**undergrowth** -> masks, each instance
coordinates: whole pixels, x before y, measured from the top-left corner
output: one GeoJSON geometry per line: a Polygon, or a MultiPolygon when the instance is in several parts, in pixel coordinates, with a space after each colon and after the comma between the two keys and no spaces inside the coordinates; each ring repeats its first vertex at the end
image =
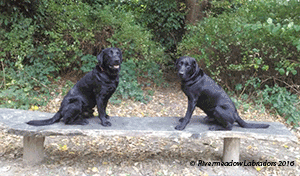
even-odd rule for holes
{"type": "Polygon", "coordinates": [[[272,113],[276,115],[280,115],[286,119],[287,123],[297,127],[300,125],[300,98],[295,94],[293,94],[284,87],[280,87],[276,84],[272,88],[265,84],[264,88],[261,88],[261,80],[258,78],[253,78],[248,80],[244,86],[238,84],[235,90],[242,91],[239,96],[240,97],[235,97],[232,92],[228,94],[233,98],[231,98],[237,107],[238,109],[241,105],[243,111],[248,111],[250,107],[254,107],[254,109],[259,111],[259,112],[263,113],[267,110],[272,113]],[[254,90],[252,94],[243,93],[242,87],[252,89],[254,90]]]}

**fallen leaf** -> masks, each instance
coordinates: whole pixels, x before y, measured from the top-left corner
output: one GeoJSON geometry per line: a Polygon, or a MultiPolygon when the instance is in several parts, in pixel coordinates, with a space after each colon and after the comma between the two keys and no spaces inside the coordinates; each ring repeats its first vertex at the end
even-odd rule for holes
{"type": "Polygon", "coordinates": [[[63,145],[62,147],[61,145],[59,149],[62,151],[64,151],[68,150],[68,149],[67,145],[63,145]]]}
{"type": "Polygon", "coordinates": [[[28,110],[35,111],[39,109],[39,107],[38,106],[34,105],[35,106],[30,106],[32,107],[28,110]]]}
{"type": "Polygon", "coordinates": [[[257,172],[258,171],[261,171],[261,168],[260,167],[256,167],[257,172]]]}
{"type": "Polygon", "coordinates": [[[92,170],[94,172],[99,172],[99,170],[95,167],[93,167],[92,170]]]}

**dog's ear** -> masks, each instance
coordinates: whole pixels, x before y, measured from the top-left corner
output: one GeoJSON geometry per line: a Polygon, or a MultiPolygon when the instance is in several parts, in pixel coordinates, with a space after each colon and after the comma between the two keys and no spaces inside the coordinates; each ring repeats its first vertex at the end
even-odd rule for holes
{"type": "Polygon", "coordinates": [[[179,57],[175,62],[175,68],[177,68],[177,66],[180,61],[181,60],[185,57],[179,57]]]}
{"type": "Polygon", "coordinates": [[[198,70],[201,76],[205,75],[204,74],[203,70],[199,67],[196,60],[195,61],[195,70],[198,70]]]}
{"type": "Polygon", "coordinates": [[[103,49],[99,55],[97,55],[97,60],[99,65],[101,66],[103,64],[103,60],[104,54],[105,48],[104,51],[103,49]]]}
{"type": "Polygon", "coordinates": [[[121,62],[123,61],[122,54],[122,52],[120,48],[117,48],[120,54],[121,62]]]}
{"type": "Polygon", "coordinates": [[[198,65],[196,59],[193,58],[192,64],[193,68],[197,69],[198,67],[198,65]]]}
{"type": "Polygon", "coordinates": [[[197,69],[202,77],[204,73],[203,71],[198,65],[196,59],[193,59],[193,64],[192,62],[193,69],[196,73],[197,69]]]}

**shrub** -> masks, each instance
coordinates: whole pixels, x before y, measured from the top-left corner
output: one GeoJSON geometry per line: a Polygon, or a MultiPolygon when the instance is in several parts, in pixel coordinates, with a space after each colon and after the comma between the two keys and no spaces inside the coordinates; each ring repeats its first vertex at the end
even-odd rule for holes
{"type": "Polygon", "coordinates": [[[276,113],[286,118],[287,122],[287,123],[295,125],[297,128],[300,124],[300,116],[299,99],[296,95],[292,94],[283,87],[279,87],[277,84],[272,88],[267,85],[266,85],[264,90],[262,90],[258,91],[258,95],[259,97],[256,101],[257,104],[262,104],[268,107],[276,113]]]}
{"type": "Polygon", "coordinates": [[[51,90],[55,86],[51,86],[50,83],[49,78],[52,78],[53,75],[51,74],[55,69],[52,62],[49,60],[41,58],[42,59],[34,59],[30,60],[30,65],[24,65],[20,64],[21,60],[15,63],[8,61],[5,62],[10,66],[1,72],[0,77],[5,78],[4,84],[4,88],[0,94],[0,101],[1,107],[28,109],[32,105],[45,106],[50,98],[51,90]],[[15,70],[13,66],[13,65],[15,65],[15,70]]]}
{"type": "Polygon", "coordinates": [[[129,1],[117,0],[111,0],[105,1],[101,0],[97,0],[98,3],[102,5],[109,5],[121,13],[128,12],[133,14],[132,19],[152,34],[150,39],[159,43],[164,47],[163,49],[168,53],[174,53],[176,50],[177,44],[181,39],[185,31],[185,22],[184,22],[187,9],[185,4],[183,1],[173,0],[164,1],[148,0],[129,1]]]}
{"type": "Polygon", "coordinates": [[[182,36],[184,33],[186,9],[186,5],[182,2],[175,0],[164,1],[148,0],[140,0],[138,1],[130,1],[131,8],[133,12],[137,21],[143,26],[147,27],[148,30],[152,32],[154,40],[160,43],[164,47],[167,52],[176,52],[177,43],[181,41],[182,36]]]}
{"type": "Polygon", "coordinates": [[[118,99],[117,97],[125,99],[132,98],[136,100],[137,101],[145,102],[150,98],[145,96],[144,97],[144,93],[141,88],[141,87],[137,81],[137,67],[136,63],[132,60],[128,60],[127,62],[123,62],[121,68],[120,75],[120,79],[119,84],[116,91],[113,96],[111,100],[114,103],[119,103],[121,102],[116,99],[118,99]]]}

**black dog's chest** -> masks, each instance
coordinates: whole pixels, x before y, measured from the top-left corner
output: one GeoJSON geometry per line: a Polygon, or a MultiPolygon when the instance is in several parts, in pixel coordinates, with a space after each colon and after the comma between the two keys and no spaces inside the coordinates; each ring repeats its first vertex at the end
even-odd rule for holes
{"type": "Polygon", "coordinates": [[[116,89],[118,84],[115,82],[109,84],[105,83],[107,84],[103,84],[100,86],[96,87],[95,86],[93,90],[94,94],[99,94],[99,93],[104,96],[110,95],[114,93],[116,89]]]}
{"type": "Polygon", "coordinates": [[[211,96],[210,93],[211,90],[205,89],[201,88],[203,87],[199,87],[196,85],[194,85],[190,87],[188,86],[182,86],[182,90],[189,99],[190,100],[195,100],[196,102],[196,106],[202,109],[203,110],[210,109],[214,107],[216,102],[217,102],[217,98],[215,96],[211,96]]]}

